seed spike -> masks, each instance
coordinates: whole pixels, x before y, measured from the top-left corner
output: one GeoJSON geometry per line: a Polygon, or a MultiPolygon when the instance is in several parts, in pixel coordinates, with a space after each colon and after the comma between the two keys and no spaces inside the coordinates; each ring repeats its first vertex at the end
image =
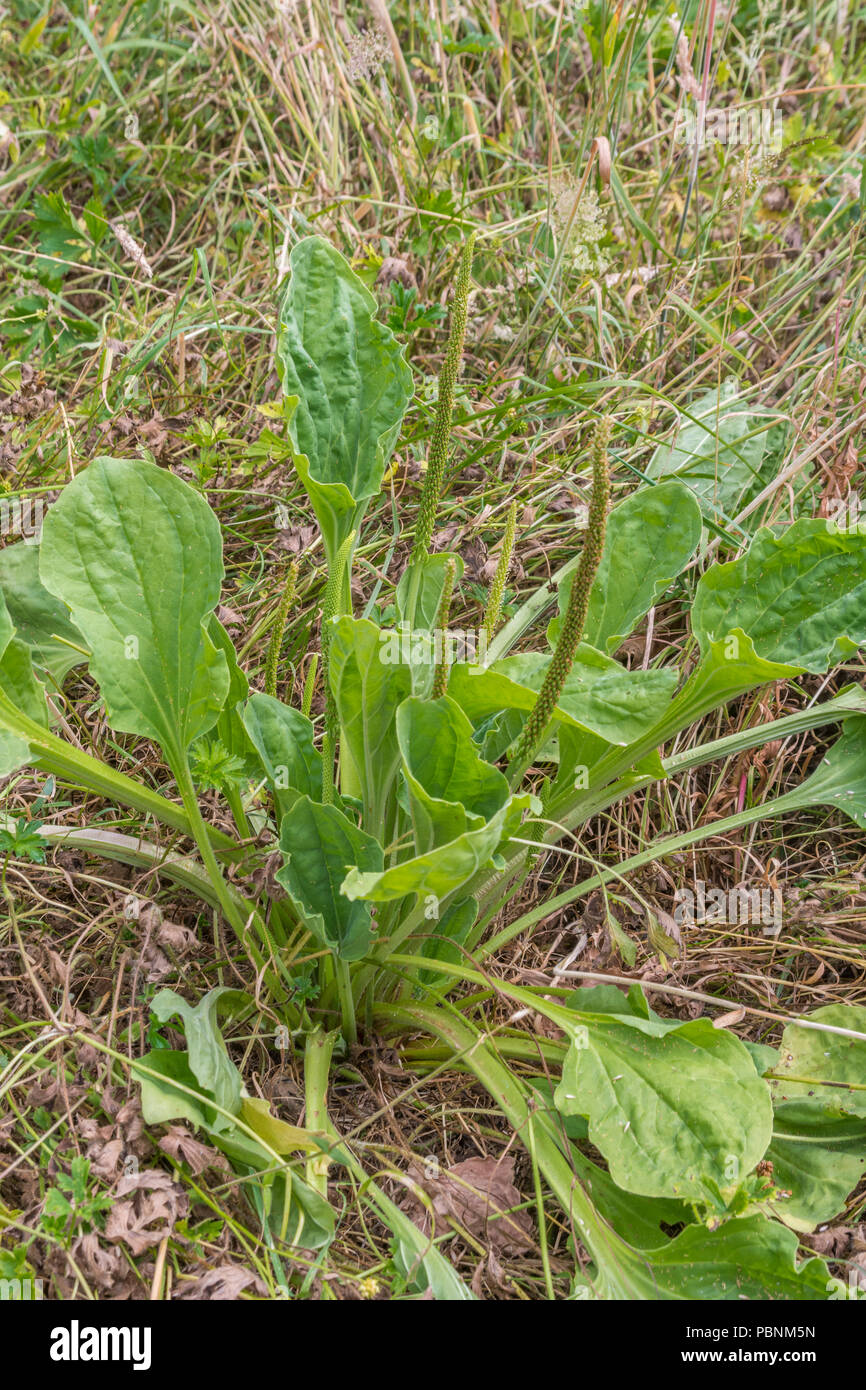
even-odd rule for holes
{"type": "Polygon", "coordinates": [[[593,483],[584,545],[574,577],[557,644],[535,704],[530,713],[507,773],[512,786],[519,783],[542,744],[583,635],[591,590],[603,553],[610,488],[607,450],[612,428],[611,417],[602,417],[596,426],[591,447],[593,483]]]}
{"type": "Polygon", "coordinates": [[[313,653],[305,681],[302,697],[301,712],[305,717],[309,719],[314,694],[319,661],[318,653],[313,653]]]}
{"type": "Polygon", "coordinates": [[[506,523],[505,532],[495,574],[490,589],[483,622],[485,636],[488,643],[493,639],[500,616],[505,587],[511,565],[516,534],[517,503],[513,502],[510,507],[506,523]]]}
{"type": "Polygon", "coordinates": [[[277,690],[278,664],[288,614],[296,595],[298,572],[298,563],[294,560],[288,567],[285,586],[271,634],[266,661],[265,676],[265,693],[276,698],[277,690]]]}
{"type": "Polygon", "coordinates": [[[456,562],[451,558],[446,565],[443,589],[437,613],[434,632],[434,644],[438,637],[443,643],[442,649],[443,655],[435,670],[432,691],[433,699],[446,695],[449,676],[449,667],[447,657],[447,640],[443,640],[449,628],[450,612],[456,568],[456,562]]]}

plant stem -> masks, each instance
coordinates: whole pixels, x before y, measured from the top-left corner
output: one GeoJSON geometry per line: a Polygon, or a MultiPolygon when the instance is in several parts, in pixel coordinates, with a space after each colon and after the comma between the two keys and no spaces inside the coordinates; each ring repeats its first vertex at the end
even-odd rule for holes
{"type": "Polygon", "coordinates": [[[449,666],[444,635],[448,630],[456,566],[453,559],[447,563],[443,588],[435,622],[444,656],[435,669],[432,690],[432,698],[436,699],[446,695],[449,675],[449,666]]]}
{"type": "Polygon", "coordinates": [[[236,785],[227,785],[224,790],[225,797],[232,814],[233,819],[240,835],[245,839],[253,839],[254,835],[248,821],[243,805],[243,800],[236,785]]]}
{"type": "Polygon", "coordinates": [[[354,1046],[357,1041],[357,1031],[354,1002],[349,964],[342,960],[335,960],[335,978],[341,1010],[343,1036],[349,1046],[354,1046]]]}
{"type": "MultiPolygon", "coordinates": [[[[328,1032],[316,1025],[306,1036],[304,1062],[305,1104],[305,1128],[325,1133],[329,1128],[327,1105],[327,1093],[332,1053],[339,1034],[335,1031],[328,1032]]],[[[307,1180],[311,1187],[327,1200],[329,1155],[320,1153],[308,1158],[306,1166],[307,1180]]]]}
{"type": "Polygon", "coordinates": [[[207,833],[207,827],[202,817],[187,760],[183,753],[172,759],[172,767],[200,856],[213,886],[219,906],[244,948],[249,951],[259,970],[268,969],[269,977],[274,978],[266,959],[251,939],[248,923],[254,923],[266,947],[270,950],[274,949],[266,927],[257,909],[252,909],[249,920],[245,920],[236,903],[230,894],[207,833]]]}
{"type": "Polygon", "coordinates": [[[548,1301],[555,1301],[548,1246],[546,1226],[546,1218],[543,1199],[540,1170],[536,1152],[534,1117],[530,1114],[526,1141],[530,1156],[533,1176],[533,1184],[537,1210],[539,1243],[548,1301]]]}
{"type": "Polygon", "coordinates": [[[347,573],[355,537],[353,530],[339,548],[333,571],[329,575],[324,597],[321,624],[321,637],[323,678],[325,690],[325,725],[323,742],[322,800],[324,804],[333,804],[335,791],[334,769],[339,721],[337,708],[330,680],[329,662],[330,626],[332,619],[340,615],[341,611],[349,611],[343,592],[343,580],[347,573]]]}

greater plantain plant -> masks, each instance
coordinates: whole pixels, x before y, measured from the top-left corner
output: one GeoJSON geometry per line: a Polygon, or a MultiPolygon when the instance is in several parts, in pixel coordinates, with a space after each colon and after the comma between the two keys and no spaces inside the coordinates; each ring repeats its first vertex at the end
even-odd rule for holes
{"type": "MultiPolygon", "coordinates": [[[[628,669],[615,657],[625,638],[688,567],[700,544],[703,514],[693,493],[677,479],[641,487],[608,512],[608,420],[599,421],[592,446],[593,494],[582,552],[496,631],[515,518],[484,620],[485,658],[449,660],[447,616],[461,557],[429,551],[441,486],[471,271],[471,246],[463,256],[431,457],[411,561],[393,591],[395,622],[387,629],[351,610],[351,569],[366,508],[379,491],[412,394],[412,375],[394,335],[375,320],[375,301],[334,248],[315,236],[296,244],[279,310],[277,355],[295,464],[322,530],[329,569],[323,621],[324,728],[276,697],[275,650],[264,691],[252,693],[216,612],[223,576],[220,524],[203,495],[152,462],[97,457],[65,487],[46,516],[40,547],[11,545],[0,553],[0,774],[29,765],[150,818],[152,835],[42,824],[41,837],[156,869],[220,911],[261,975],[257,998],[219,989],[192,1005],[166,990],[152,1004],[158,1020],[180,1019],[188,1049],[157,1049],[133,1064],[149,1123],[182,1117],[207,1131],[245,1178],[276,1263],[285,1244],[325,1252],[334,1232],[328,1168],[341,1168],[391,1229],[409,1290],[454,1299],[472,1296],[447,1260],[366,1173],[356,1149],[336,1135],[326,1107],[330,1063],[365,1030],[432,1041],[407,1048],[418,1064],[469,1068],[514,1128],[574,1235],[573,1297],[810,1299],[842,1296],[821,1259],[797,1263],[798,1235],[835,1215],[866,1167],[866,1009],[832,1007],[788,1024],[779,1049],[748,1044],[703,1018],[683,1024],[655,1014],[640,988],[523,988],[496,982],[502,996],[557,1025],[565,1041],[541,1041],[514,1024],[491,1033],[484,1014],[492,983],[480,964],[551,912],[655,859],[761,818],[822,804],[866,825],[866,698],[856,685],[799,713],[663,756],[702,716],[763,685],[829,672],[866,640],[866,532],[811,519],[757,534],[743,555],[679,583],[691,600],[691,639],[680,664],[628,669]],[[822,763],[797,789],[733,816],[664,838],[510,921],[506,912],[533,861],[637,789],[767,741],[837,722],[845,727],[822,763]],[[287,1126],[246,1093],[220,1033],[220,1020],[263,1006],[305,1058],[306,1127],[287,1126]],[[172,777],[161,792],[86,753],[55,731],[67,674],[80,664],[98,685],[111,729],[156,742],[172,777]],[[206,759],[238,826],[234,838],[205,823],[190,766],[193,746],[222,750],[206,759]],[[278,845],[282,900],[251,888],[251,870],[278,845]],[[522,649],[555,598],[547,651],[522,649]],[[268,826],[253,837],[248,815],[263,796],[268,826]],[[196,854],[167,846],[162,830],[193,840],[196,854]]],[[[543,1206],[538,1239],[550,1282],[543,1206]]]]}

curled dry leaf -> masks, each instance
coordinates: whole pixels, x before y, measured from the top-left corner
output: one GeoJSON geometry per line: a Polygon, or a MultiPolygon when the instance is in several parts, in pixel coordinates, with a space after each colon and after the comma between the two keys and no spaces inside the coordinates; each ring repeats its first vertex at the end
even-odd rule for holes
{"type": "MultiPolygon", "coordinates": [[[[438,1231],[452,1219],[474,1236],[480,1239],[501,1258],[534,1250],[531,1220],[526,1212],[512,1210],[521,1206],[523,1200],[513,1181],[514,1159],[473,1158],[458,1164],[436,1177],[430,1177],[417,1165],[410,1165],[409,1175],[430,1198],[438,1231]]],[[[410,1195],[407,1204],[416,1223],[430,1235],[430,1214],[419,1198],[410,1195]]]]}
{"type": "Polygon", "coordinates": [[[168,1174],[157,1171],[126,1176],[119,1181],[115,1190],[117,1200],[108,1215],[104,1234],[107,1241],[125,1243],[134,1255],[139,1255],[159,1244],[164,1237],[172,1233],[176,1221],[187,1214],[189,1206],[187,1196],[168,1174]]]}
{"type": "Polygon", "coordinates": [[[431,542],[431,552],[437,552],[452,549],[456,540],[462,533],[463,528],[457,522],[450,522],[444,527],[434,533],[431,542]]]}
{"type": "Polygon", "coordinates": [[[73,1257],[90,1285],[113,1300],[125,1300],[133,1296],[138,1286],[132,1270],[120,1250],[102,1245],[96,1234],[92,1232],[79,1238],[72,1246],[73,1257]]]}
{"type": "Polygon", "coordinates": [[[468,579],[483,583],[487,582],[492,579],[496,572],[497,564],[497,558],[489,558],[487,545],[479,537],[470,537],[459,548],[459,552],[465,563],[465,572],[468,579]]]}
{"type": "Polygon", "coordinates": [[[225,1264],[217,1267],[189,1283],[185,1283],[175,1296],[176,1300],[196,1301],[237,1300],[245,1290],[265,1297],[269,1294],[267,1288],[261,1279],[250,1270],[231,1264],[225,1264]]]}
{"type": "Polygon", "coordinates": [[[745,1007],[740,1005],[715,1018],[712,1026],[717,1029],[722,1029],[732,1026],[741,1022],[745,1016],[745,1007]]]}
{"type": "Polygon", "coordinates": [[[233,629],[239,632],[242,630],[244,621],[243,616],[236,609],[224,604],[220,604],[217,608],[217,617],[220,622],[232,636],[236,635],[233,629]]]}
{"type": "Polygon", "coordinates": [[[863,1255],[866,1251],[866,1225],[852,1226],[841,1225],[825,1228],[803,1236],[803,1243],[820,1255],[836,1260],[846,1259],[856,1254],[863,1255]]]}
{"type": "Polygon", "coordinates": [[[591,159],[597,152],[598,158],[599,174],[604,186],[609,187],[611,182],[612,156],[609,142],[606,137],[600,136],[593,139],[590,154],[591,159]]]}
{"type": "Polygon", "coordinates": [[[198,1141],[181,1125],[170,1125],[163,1136],[158,1141],[158,1147],[166,1154],[178,1161],[186,1162],[196,1176],[209,1168],[218,1168],[224,1171],[230,1171],[230,1166],[224,1156],[212,1148],[198,1141]]]}
{"type": "Polygon", "coordinates": [[[158,930],[157,937],[159,944],[166,947],[180,955],[189,951],[198,945],[198,938],[193,930],[182,925],[164,919],[158,930]]]}
{"type": "Polygon", "coordinates": [[[318,527],[313,525],[303,525],[296,527],[278,527],[275,543],[278,548],[286,551],[291,554],[299,554],[310,546],[315,540],[319,533],[318,527]]]}
{"type": "Polygon", "coordinates": [[[288,895],[276,879],[276,874],[283,864],[282,854],[278,851],[274,851],[265,857],[253,870],[249,877],[251,887],[256,897],[265,894],[270,901],[283,899],[288,895]]]}
{"type": "Polygon", "coordinates": [[[408,263],[404,260],[397,257],[386,257],[383,261],[377,277],[377,285],[388,285],[396,281],[406,288],[417,288],[417,281],[408,263]]]}
{"type": "Polygon", "coordinates": [[[96,1176],[106,1179],[111,1179],[116,1176],[121,1165],[125,1152],[124,1140],[120,1137],[115,1137],[107,1140],[98,1139],[90,1144],[87,1149],[87,1155],[91,1162],[91,1172],[96,1176]]]}

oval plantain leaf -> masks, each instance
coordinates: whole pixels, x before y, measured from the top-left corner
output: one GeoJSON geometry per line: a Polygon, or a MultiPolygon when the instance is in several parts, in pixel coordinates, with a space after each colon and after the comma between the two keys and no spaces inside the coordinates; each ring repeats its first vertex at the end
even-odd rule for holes
{"type": "Polygon", "coordinates": [[[792,1231],[760,1214],[730,1220],[713,1232],[702,1226],[690,1226],[661,1249],[630,1256],[631,1297],[652,1300],[741,1301],[745,1300],[814,1301],[827,1299],[834,1284],[824,1261],[816,1257],[797,1264],[798,1240],[792,1231]]]}
{"type": "MultiPolygon", "coordinates": [[[[233,1016],[249,1008],[251,1000],[243,992],[227,987],[218,987],[211,990],[193,1006],[171,989],[160,990],[151,1002],[151,1011],[158,1020],[165,1022],[174,1017],[181,1018],[187,1043],[189,1067],[199,1086],[207,1095],[232,1115],[239,1114],[241,1105],[241,1077],[230,1057],[219,1026],[219,1018],[223,1015],[233,1016]]],[[[223,1116],[214,1121],[215,1129],[228,1123],[223,1116]]]]}
{"type": "Polygon", "coordinates": [[[487,823],[429,851],[380,872],[362,872],[360,867],[350,869],[342,884],[342,891],[348,898],[372,901],[390,901],[411,893],[427,895],[443,900],[469,881],[479,870],[486,867],[501,843],[514,834],[526,809],[539,805],[530,794],[512,797],[487,823]]]}
{"type": "MultiPolygon", "coordinates": [[[[855,716],[846,722],[844,732],[822,760],[816,770],[797,787],[780,799],[787,808],[809,807],[818,804],[830,806],[841,811],[860,826],[866,826],[866,717],[855,716]]],[[[846,1025],[863,1032],[866,1017],[859,1023],[846,1025]]]]}
{"type": "MultiPolygon", "coordinates": [[[[563,689],[554,718],[596,735],[611,744],[626,745],[637,740],[660,719],[670,703],[677,681],[676,672],[664,670],[630,671],[593,648],[582,643],[563,689]]],[[[485,669],[458,662],[451,670],[448,693],[475,724],[505,709],[532,710],[551,658],[545,655],[528,653],[508,657],[485,669]]]]}
{"type": "Polygon", "coordinates": [[[343,961],[357,960],[367,953],[371,938],[371,912],[366,903],[354,902],[341,893],[341,885],[349,868],[376,873],[383,867],[383,852],[379,842],[359,829],[334,806],[320,804],[304,796],[297,799],[281,822],[280,846],[285,862],[275,876],[289,894],[312,934],[343,961]]]}
{"type": "Polygon", "coordinates": [[[299,795],[306,795],[315,800],[320,799],[322,788],[322,757],[313,745],[313,725],[305,716],[273,697],[255,692],[246,704],[243,714],[244,726],[258,754],[274,795],[281,817],[290,809],[299,795]]]}
{"type": "Polygon", "coordinates": [[[154,464],[125,459],[97,458],[65,488],[45,518],[40,549],[40,575],[47,590],[65,603],[91,651],[90,668],[102,691],[110,723],[116,730],[152,738],[161,746],[175,771],[191,743],[213,726],[227,698],[230,682],[227,658],[206,632],[206,623],[219,600],[223,572],[220,524],[204,498],[180,480],[154,464]]]}
{"type": "Polygon", "coordinates": [[[344,740],[348,747],[361,783],[365,825],[381,826],[387,799],[397,773],[400,757],[395,724],[397,707],[411,692],[411,670],[398,659],[392,660],[391,633],[379,629],[372,621],[344,616],[333,621],[329,647],[329,677],[336,704],[344,740]]]}
{"type": "Polygon", "coordinates": [[[866,528],[840,532],[824,521],[807,519],[795,523],[777,536],[765,527],[758,531],[746,554],[731,563],[711,566],[698,583],[692,614],[692,627],[704,658],[709,654],[711,642],[726,638],[736,627],[748,635],[760,660],[819,674],[866,642],[866,528]]]}
{"type": "Polygon", "coordinates": [[[31,648],[17,636],[2,591],[0,591],[0,776],[7,776],[33,760],[30,742],[24,737],[19,716],[22,714],[43,728],[49,728],[49,711],[44,688],[37,678],[33,668],[31,648]]]}
{"type": "Polygon", "coordinates": [[[694,494],[706,519],[725,524],[747,505],[774,475],[778,462],[778,450],[785,430],[755,413],[740,393],[739,383],[731,378],[720,387],[702,395],[680,414],[677,433],[673,444],[660,444],[646,468],[647,477],[668,478],[674,475],[694,494]]]}
{"type": "MultiPolygon", "coordinates": [[[[829,1115],[841,1118],[852,1116],[866,1117],[866,1041],[836,1033],[788,1024],[784,1030],[780,1047],[780,1057],[769,1079],[774,1103],[779,1104],[789,1101],[809,1102],[829,1115]]],[[[818,1023],[866,1034],[866,1007],[829,1004],[805,1016],[804,1021],[818,1023]]]]}
{"type": "Polygon", "coordinates": [[[399,706],[396,717],[396,731],[407,784],[417,852],[422,853],[457,837],[465,830],[483,825],[498,812],[509,798],[509,785],[502,773],[481,758],[472,737],[472,725],[455,701],[446,696],[432,701],[409,698],[399,706]]]}
{"type": "Polygon", "coordinates": [[[773,1139],[766,1156],[773,1165],[772,1184],[787,1194],[771,1204],[776,1214],[795,1229],[808,1232],[820,1223],[828,1222],[844,1208],[847,1199],[866,1173],[866,1116],[840,1115],[837,1106],[814,1105],[809,1099],[779,1103],[775,1108],[773,1139]]]}
{"type": "Polygon", "coordinates": [[[289,256],[290,276],[279,306],[276,356],[283,389],[291,412],[288,424],[297,470],[308,493],[321,528],[330,566],[334,566],[339,548],[356,527],[371,497],[379,491],[387,462],[394,447],[413,388],[412,372],[392,331],[375,320],[377,302],[338,251],[319,236],[299,240],[289,256]]]}
{"type": "Polygon", "coordinates": [[[555,1099],[562,1113],[587,1115],[590,1139],[607,1160],[613,1180],[625,1190],[647,1196],[667,1196],[715,1204],[717,1193],[730,1202],[741,1182],[764,1155],[772,1137],[772,1108],[767,1084],[758,1075],[750,1055],[737,1038],[701,1019],[671,1028],[664,1022],[587,1016],[591,1026],[575,1027],[555,1099]]]}

